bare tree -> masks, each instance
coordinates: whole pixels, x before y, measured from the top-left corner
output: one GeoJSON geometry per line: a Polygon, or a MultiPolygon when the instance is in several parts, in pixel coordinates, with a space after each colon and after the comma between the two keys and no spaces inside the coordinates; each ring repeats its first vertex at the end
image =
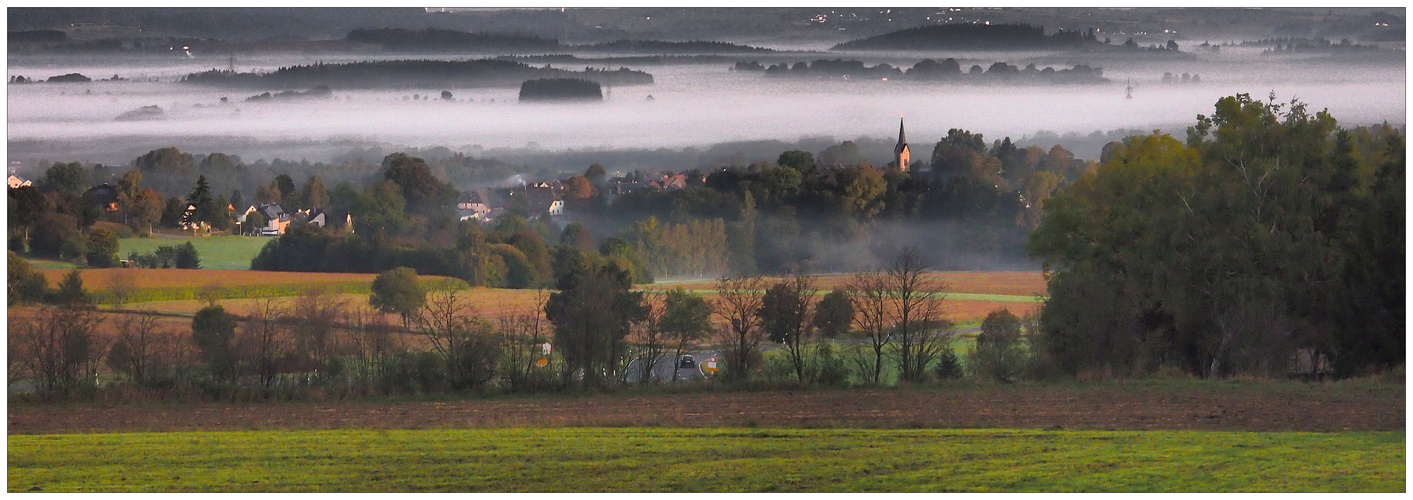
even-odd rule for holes
{"type": "Polygon", "coordinates": [[[763,298],[760,312],[761,320],[772,339],[782,342],[786,346],[787,355],[800,385],[805,385],[807,381],[808,359],[805,350],[808,345],[804,340],[810,332],[810,309],[813,293],[813,280],[803,273],[796,273],[788,279],[771,287],[763,298]]]}
{"type": "Polygon", "coordinates": [[[860,350],[853,358],[861,371],[871,378],[871,384],[880,385],[885,353],[890,345],[894,331],[890,309],[891,304],[886,276],[880,270],[856,274],[849,286],[851,293],[851,300],[856,313],[854,323],[859,332],[868,338],[872,355],[871,359],[860,350]]]}
{"type": "Polygon", "coordinates": [[[249,312],[247,321],[241,325],[241,335],[237,342],[246,353],[245,358],[251,361],[251,368],[262,386],[273,387],[277,381],[283,364],[289,354],[291,341],[288,326],[282,322],[288,313],[277,301],[270,299],[261,299],[256,302],[249,312]]]}
{"type": "Polygon", "coordinates": [[[345,338],[341,343],[347,346],[351,361],[351,377],[355,379],[364,390],[368,390],[378,385],[385,377],[384,368],[386,359],[401,347],[391,325],[387,322],[386,315],[368,306],[359,306],[345,310],[345,322],[349,327],[340,331],[345,338]]]}
{"type": "Polygon", "coordinates": [[[139,315],[126,315],[112,322],[115,327],[116,335],[113,343],[109,350],[107,359],[110,367],[116,371],[127,375],[132,382],[140,386],[146,386],[150,383],[158,361],[160,344],[164,339],[164,332],[157,328],[158,316],[141,314],[139,315]]]}
{"type": "Polygon", "coordinates": [[[204,284],[198,289],[195,295],[198,300],[205,301],[208,306],[214,306],[218,301],[227,297],[228,291],[225,287],[216,282],[212,281],[204,284]]]}
{"type": "Polygon", "coordinates": [[[761,326],[758,312],[761,308],[763,296],[761,291],[765,283],[764,278],[757,276],[725,277],[718,279],[716,284],[717,302],[715,313],[728,325],[721,333],[721,339],[726,351],[728,366],[726,376],[730,379],[739,382],[745,381],[754,365],[759,345],[765,338],[765,333],[761,326]]]}
{"type": "Polygon", "coordinates": [[[945,284],[926,275],[927,266],[914,246],[903,250],[894,260],[892,265],[885,273],[889,298],[892,302],[893,322],[897,337],[896,350],[901,380],[914,381],[925,380],[928,366],[937,358],[945,346],[952,327],[952,323],[944,318],[943,300],[946,288],[945,284]]]}
{"type": "Polygon", "coordinates": [[[121,309],[128,301],[136,290],[133,274],[135,271],[131,269],[117,269],[111,275],[107,288],[113,302],[113,309],[121,309]]]}
{"type": "Polygon", "coordinates": [[[549,373],[550,353],[543,348],[553,336],[548,323],[543,314],[544,304],[548,296],[543,290],[537,294],[534,306],[519,313],[502,315],[498,319],[498,329],[502,343],[501,349],[510,385],[516,389],[528,387],[537,379],[543,380],[549,377],[538,377],[537,373],[549,373]],[[544,365],[539,364],[543,359],[544,365]]]}
{"type": "Polygon", "coordinates": [[[336,320],[341,317],[349,301],[329,293],[325,287],[317,286],[303,291],[295,298],[292,309],[287,314],[294,319],[294,336],[300,357],[304,359],[306,364],[305,368],[316,372],[321,376],[326,376],[332,359],[336,354],[332,348],[336,320]]]}
{"type": "Polygon", "coordinates": [[[474,320],[474,312],[457,290],[447,287],[428,293],[426,304],[416,318],[416,328],[445,362],[447,378],[453,389],[476,388],[488,382],[494,375],[498,348],[493,340],[491,326],[485,322],[474,320]]]}
{"type": "Polygon", "coordinates": [[[643,321],[634,325],[630,331],[629,341],[636,346],[640,354],[637,358],[639,365],[639,383],[646,385],[653,381],[653,368],[666,356],[667,342],[667,336],[661,327],[661,322],[666,309],[664,298],[660,295],[655,294],[647,296],[643,302],[646,315],[643,321]]]}
{"type": "Polygon", "coordinates": [[[98,354],[104,351],[93,331],[101,318],[92,309],[84,307],[46,307],[38,310],[32,318],[20,322],[17,331],[10,333],[18,338],[21,358],[29,374],[33,376],[41,389],[49,393],[67,393],[92,383],[96,379],[98,354]]]}

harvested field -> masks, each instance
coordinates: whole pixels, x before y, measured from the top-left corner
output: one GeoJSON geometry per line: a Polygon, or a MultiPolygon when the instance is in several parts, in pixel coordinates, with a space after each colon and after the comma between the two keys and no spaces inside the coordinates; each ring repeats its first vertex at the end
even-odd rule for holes
{"type": "MultiPolygon", "coordinates": [[[[538,310],[540,290],[492,289],[478,287],[462,291],[471,308],[477,314],[491,317],[538,310]]],[[[982,319],[989,313],[997,309],[1004,308],[1019,316],[1038,310],[1040,303],[997,302],[974,300],[949,300],[944,301],[948,318],[960,324],[975,322],[982,319]]],[[[176,301],[157,301],[131,305],[127,309],[144,309],[163,313],[192,314],[206,306],[206,302],[199,300],[180,300],[176,301]]],[[[243,314],[262,299],[225,299],[218,302],[229,311],[238,314],[243,314]]],[[[330,296],[330,300],[344,300],[353,307],[367,305],[368,294],[338,294],[330,296]]],[[[275,299],[287,305],[295,301],[294,296],[275,299]]],[[[389,322],[400,323],[400,320],[389,314],[389,322]]],[[[716,296],[708,293],[707,300],[714,301],[716,296]]],[[[542,292],[546,297],[551,291],[547,290],[542,292]]],[[[721,319],[713,316],[713,323],[721,319]]]]}
{"type": "MultiPolygon", "coordinates": [[[[377,274],[333,273],[302,273],[290,272],[188,269],[86,269],[81,272],[85,290],[94,296],[95,302],[104,303],[111,301],[113,283],[120,278],[126,278],[131,288],[128,303],[193,300],[199,298],[203,291],[210,290],[225,298],[255,298],[293,296],[312,290],[321,288],[332,293],[366,293],[377,274]]],[[[445,282],[464,285],[459,279],[436,276],[422,276],[420,281],[425,285],[445,282]]],[[[58,283],[68,271],[61,270],[40,270],[51,284],[58,283]]]]}
{"type": "MultiPolygon", "coordinates": [[[[930,279],[939,280],[947,284],[947,292],[952,293],[986,294],[1023,296],[1046,295],[1046,287],[1043,274],[1039,272],[936,272],[926,274],[930,279]]],[[[689,290],[708,290],[714,288],[715,280],[691,280],[689,281],[671,281],[644,286],[645,289],[668,289],[680,286],[689,290]]],[[[854,276],[847,274],[820,275],[815,277],[815,287],[819,290],[830,290],[847,285],[854,276]]]]}
{"type": "Polygon", "coordinates": [[[1041,303],[1019,303],[964,300],[943,300],[946,316],[954,322],[959,324],[963,324],[981,321],[990,313],[999,309],[1005,309],[1019,317],[1040,310],[1041,303]]]}
{"type": "MultiPolygon", "coordinates": [[[[198,288],[212,284],[227,287],[250,285],[314,284],[319,283],[371,283],[376,274],[332,273],[306,273],[236,270],[190,269],[148,269],[132,268],[128,269],[111,268],[107,269],[86,269],[81,271],[85,290],[92,292],[104,291],[110,286],[115,275],[122,274],[129,276],[135,288],[141,289],[156,288],[198,288]]],[[[58,283],[68,271],[52,269],[39,270],[51,284],[58,283]]]]}
{"type": "Polygon", "coordinates": [[[871,389],[748,392],[694,392],[678,394],[627,394],[513,397],[463,401],[162,404],[83,404],[9,405],[8,433],[26,434],[309,429],[396,429],[593,426],[648,426],[703,427],[740,426],[799,427],[1057,428],[1087,430],[1216,430],[1329,432],[1404,430],[1406,425],[1405,391],[1402,384],[1339,384],[1184,382],[1179,381],[993,385],[961,382],[952,385],[871,389]]]}

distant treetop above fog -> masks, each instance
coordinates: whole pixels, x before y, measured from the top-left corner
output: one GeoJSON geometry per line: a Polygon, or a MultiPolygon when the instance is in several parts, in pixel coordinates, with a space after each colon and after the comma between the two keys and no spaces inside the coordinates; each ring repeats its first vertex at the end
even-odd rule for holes
{"type": "Polygon", "coordinates": [[[772,49],[715,41],[689,41],[681,42],[650,40],[617,40],[617,41],[585,45],[569,46],[565,48],[575,51],[641,54],[711,54],[776,52],[772,49]]]}
{"type": "Polygon", "coordinates": [[[1034,26],[1027,24],[946,24],[912,28],[835,45],[831,50],[1011,50],[1071,48],[1100,44],[1093,32],[1059,31],[1051,35],[1045,35],[1043,26],[1034,26]]]}
{"type": "Polygon", "coordinates": [[[653,76],[645,72],[621,68],[612,71],[589,68],[579,71],[532,66],[512,61],[487,59],[467,61],[400,60],[284,67],[272,73],[241,73],[213,69],[205,72],[189,74],[181,80],[186,83],[231,87],[275,89],[304,88],[325,85],[335,88],[437,88],[516,87],[529,78],[581,78],[602,84],[619,85],[653,84],[653,76]]]}
{"type": "Polygon", "coordinates": [[[1043,25],[1053,32],[1062,27],[1068,33],[1094,30],[1100,40],[1110,36],[1116,45],[1133,36],[1140,45],[1161,44],[1178,33],[1177,41],[1224,43],[1271,37],[1300,37],[1349,38],[1357,43],[1404,41],[1406,11],[1400,6],[1371,8],[1268,8],[1246,9],[1216,8],[975,8],[895,7],[675,8],[653,7],[543,9],[305,8],[261,7],[11,8],[6,11],[13,56],[17,42],[24,45],[61,43],[95,50],[100,40],[166,39],[221,40],[232,42],[283,42],[344,41],[351,30],[396,29],[416,32],[429,29],[533,38],[565,44],[589,44],[627,40],[718,40],[761,46],[821,47],[915,27],[968,23],[976,26],[1043,25]]]}

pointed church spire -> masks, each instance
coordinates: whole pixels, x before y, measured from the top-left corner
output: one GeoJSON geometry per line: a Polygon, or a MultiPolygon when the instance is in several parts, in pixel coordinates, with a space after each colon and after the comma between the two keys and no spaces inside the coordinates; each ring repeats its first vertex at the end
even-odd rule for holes
{"type": "Polygon", "coordinates": [[[909,170],[910,156],[910,149],[906,142],[903,120],[900,116],[900,123],[898,143],[895,145],[894,154],[894,164],[901,170],[905,172],[909,170]]]}

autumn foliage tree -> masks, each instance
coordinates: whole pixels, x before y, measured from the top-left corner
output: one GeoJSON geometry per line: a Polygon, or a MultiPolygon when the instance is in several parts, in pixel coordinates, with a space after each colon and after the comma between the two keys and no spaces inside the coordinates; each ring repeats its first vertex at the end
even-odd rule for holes
{"type": "Polygon", "coordinates": [[[1220,99],[1212,116],[1200,116],[1185,143],[1163,134],[1133,137],[1110,149],[1103,165],[1045,203],[1045,217],[1031,237],[1028,249],[1048,270],[1049,299],[1041,316],[1044,350],[1063,372],[1095,370],[1127,375],[1149,373],[1166,364],[1203,378],[1244,374],[1283,376],[1297,368],[1296,359],[1310,359],[1300,368],[1317,377],[1325,365],[1339,377],[1398,366],[1404,362],[1404,200],[1404,139],[1393,127],[1342,130],[1327,112],[1310,113],[1305,104],[1256,100],[1241,94],[1220,99]]]}

